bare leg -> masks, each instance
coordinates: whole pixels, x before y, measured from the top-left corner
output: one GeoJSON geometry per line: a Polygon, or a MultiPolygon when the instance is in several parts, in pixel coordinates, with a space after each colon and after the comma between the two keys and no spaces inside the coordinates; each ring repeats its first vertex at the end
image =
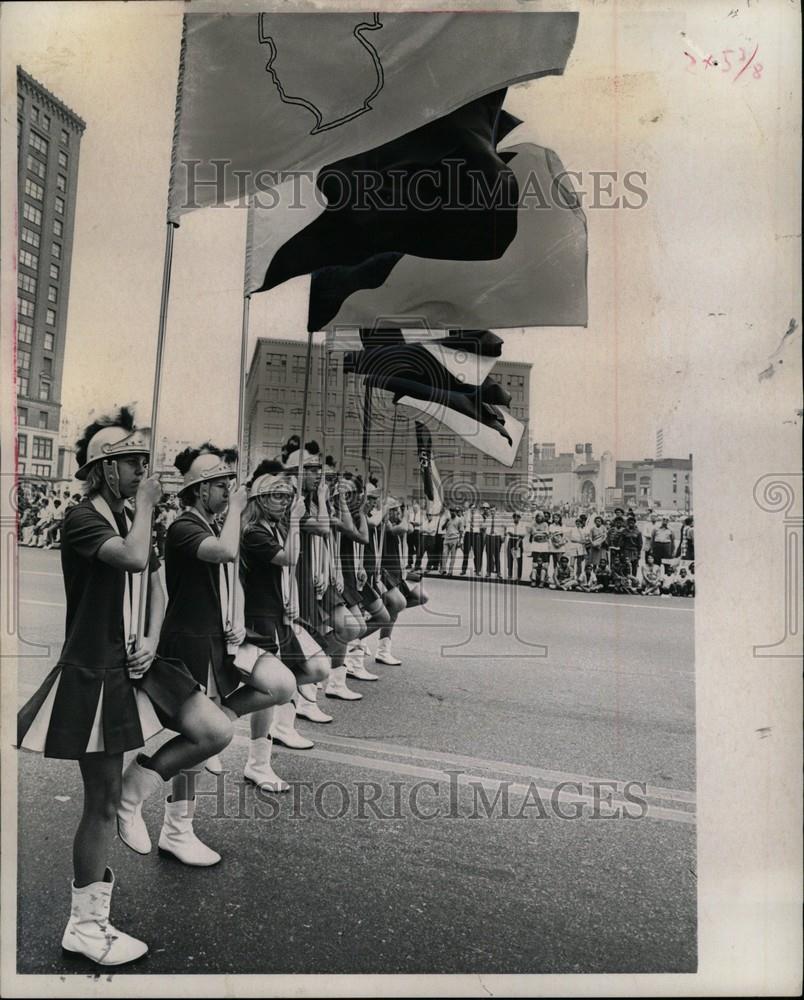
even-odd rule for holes
{"type": "Polygon", "coordinates": [[[81,887],[104,880],[112,840],[115,836],[117,809],[120,802],[123,753],[111,755],[101,754],[90,754],[79,760],[84,792],[83,813],[73,841],[73,861],[75,885],[81,887]]]}

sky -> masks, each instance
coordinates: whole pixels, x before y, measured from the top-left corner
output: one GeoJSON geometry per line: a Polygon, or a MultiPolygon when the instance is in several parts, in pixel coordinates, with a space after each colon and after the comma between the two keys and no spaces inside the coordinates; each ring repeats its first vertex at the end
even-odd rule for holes
{"type": "MultiPolygon", "coordinates": [[[[586,205],[589,228],[589,327],[503,331],[506,359],[532,363],[530,437],[570,451],[576,441],[592,441],[597,455],[610,448],[619,459],[654,456],[656,428],[664,428],[666,455],[685,456],[696,449],[696,364],[712,365],[701,342],[702,317],[719,309],[711,279],[719,273],[716,258],[705,275],[693,265],[690,251],[716,211],[729,211],[696,183],[696,170],[713,142],[722,158],[746,129],[762,129],[762,107],[751,106],[760,89],[734,89],[727,122],[722,121],[722,106],[709,106],[683,55],[682,28],[689,32],[692,16],[622,14],[613,19],[607,6],[582,8],[577,42],[564,75],[510,88],[506,107],[526,121],[508,141],[532,140],[556,150],[567,169],[581,171],[587,199],[594,194],[594,171],[645,171],[647,202],[639,211],[586,205]]],[[[63,416],[81,425],[91,410],[136,400],[143,421],[150,410],[165,231],[165,214],[182,8],[168,3],[142,4],[20,3],[3,8],[5,51],[87,121],[81,151],[63,391],[63,416]]],[[[187,214],[176,232],[159,432],[175,439],[234,438],[245,225],[243,210],[225,208],[187,214]]],[[[301,278],[252,300],[251,335],[305,338],[307,278],[301,278]]],[[[766,232],[740,212],[740,239],[754,241],[759,262],[766,232]]],[[[750,193],[766,209],[770,194],[759,182],[750,193]]],[[[730,45],[740,42],[739,26],[728,25],[730,45]]],[[[749,178],[761,175],[748,163],[749,178]]],[[[718,246],[707,231],[707,246],[718,246]]]]}

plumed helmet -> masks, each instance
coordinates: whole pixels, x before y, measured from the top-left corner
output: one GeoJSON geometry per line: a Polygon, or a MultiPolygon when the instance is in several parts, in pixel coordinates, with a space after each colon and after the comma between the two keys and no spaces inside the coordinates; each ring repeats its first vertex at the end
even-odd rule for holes
{"type": "Polygon", "coordinates": [[[140,455],[150,456],[150,428],[137,428],[129,430],[122,426],[114,425],[102,428],[95,433],[87,445],[86,462],[75,472],[75,478],[85,480],[92,465],[101,460],[140,455]]]}
{"type": "Polygon", "coordinates": [[[184,474],[181,492],[199,483],[207,482],[221,478],[231,478],[236,476],[236,466],[221,456],[211,453],[202,452],[194,460],[184,474]]]}

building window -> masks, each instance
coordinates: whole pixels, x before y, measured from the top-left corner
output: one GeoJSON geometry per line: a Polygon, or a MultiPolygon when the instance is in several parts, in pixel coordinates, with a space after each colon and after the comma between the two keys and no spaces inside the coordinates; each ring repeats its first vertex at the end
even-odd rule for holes
{"type": "Polygon", "coordinates": [[[37,286],[37,279],[27,274],[20,272],[18,275],[18,288],[31,294],[35,294],[37,286]]]}
{"type": "Polygon", "coordinates": [[[46,321],[47,325],[51,326],[55,326],[56,322],[56,310],[48,308],[46,314],[46,321]]]}
{"type": "Polygon", "coordinates": [[[27,434],[18,434],[18,457],[27,457],[27,434]]]}
{"type": "Polygon", "coordinates": [[[48,465],[38,464],[34,463],[32,469],[32,475],[44,478],[49,477],[50,473],[50,466],[48,465]]]}
{"type": "Polygon", "coordinates": [[[44,349],[47,351],[52,351],[54,348],[54,335],[51,331],[46,331],[44,337],[44,349]]]}
{"type": "Polygon", "coordinates": [[[42,358],[42,374],[48,377],[52,376],[52,358],[42,358]]]}
{"type": "Polygon", "coordinates": [[[21,370],[26,371],[30,370],[31,354],[28,350],[18,350],[17,358],[18,360],[18,369],[21,370]]]}
{"type": "Polygon", "coordinates": [[[48,289],[48,293],[47,297],[49,302],[56,303],[58,300],[58,290],[56,286],[50,285],[48,289]]]}
{"type": "Polygon", "coordinates": [[[33,328],[30,324],[24,323],[18,323],[18,339],[20,343],[28,344],[32,343],[33,328]]]}
{"type": "Polygon", "coordinates": [[[51,247],[51,254],[54,258],[59,259],[61,258],[61,245],[55,242],[52,242],[51,247]]]}
{"type": "Polygon", "coordinates": [[[29,144],[32,149],[46,156],[48,151],[49,141],[34,131],[31,131],[29,139],[29,144]]]}
{"type": "Polygon", "coordinates": [[[38,267],[38,256],[26,250],[20,251],[19,259],[19,263],[35,271],[38,267]]]}
{"type": "Polygon", "coordinates": [[[66,192],[66,179],[62,174],[57,175],[57,180],[56,184],[57,188],[60,192],[66,192]]]}
{"type": "Polygon", "coordinates": [[[44,190],[42,186],[29,178],[26,178],[24,186],[25,194],[38,201],[42,201],[44,196],[44,190]]]}
{"type": "Polygon", "coordinates": [[[65,204],[64,199],[60,197],[56,197],[55,202],[55,211],[59,214],[64,215],[64,210],[65,204]]]}
{"type": "Polygon", "coordinates": [[[58,265],[51,263],[49,269],[49,274],[51,279],[58,281],[60,276],[60,270],[58,265]]]}
{"type": "Polygon", "coordinates": [[[40,237],[38,233],[24,226],[21,233],[21,240],[38,249],[40,245],[40,237]]]}
{"type": "Polygon", "coordinates": [[[25,201],[23,209],[23,215],[26,220],[40,227],[42,218],[41,211],[25,201]]]}
{"type": "Polygon", "coordinates": [[[27,169],[31,172],[37,175],[40,179],[44,179],[46,172],[46,165],[40,160],[29,154],[28,153],[26,161],[27,169]]]}
{"type": "Polygon", "coordinates": [[[55,219],[53,223],[53,233],[60,238],[63,234],[63,224],[61,220],[55,219]]]}
{"type": "Polygon", "coordinates": [[[33,318],[34,314],[34,304],[32,301],[25,299],[20,299],[18,303],[18,311],[21,316],[29,318],[33,318]]]}
{"type": "Polygon", "coordinates": [[[43,376],[40,377],[39,394],[38,398],[42,401],[50,401],[51,385],[50,380],[43,376]]]}
{"type": "Polygon", "coordinates": [[[22,112],[24,108],[24,99],[23,95],[19,94],[17,96],[17,101],[18,113],[22,112]]]}
{"type": "Polygon", "coordinates": [[[27,376],[18,376],[17,387],[17,394],[23,396],[28,396],[29,392],[29,380],[27,376]]]}
{"type": "Polygon", "coordinates": [[[61,129],[61,143],[64,145],[69,145],[69,133],[67,129],[61,129]]]}
{"type": "Polygon", "coordinates": [[[31,453],[31,458],[46,458],[49,462],[53,455],[53,438],[46,438],[34,437],[33,450],[31,453]]]}
{"type": "Polygon", "coordinates": [[[31,121],[35,124],[39,124],[39,117],[40,113],[39,108],[35,105],[33,105],[31,111],[31,121]]]}
{"type": "Polygon", "coordinates": [[[44,130],[49,131],[51,123],[51,118],[47,114],[43,114],[41,119],[41,123],[44,130]]]}
{"type": "MultiPolygon", "coordinates": [[[[38,425],[40,429],[48,429],[48,413],[45,411],[40,411],[39,416],[38,425]]],[[[44,457],[50,457],[48,456],[41,456],[44,457]]]]}
{"type": "Polygon", "coordinates": [[[68,164],[68,157],[66,153],[60,150],[58,154],[58,164],[61,169],[66,169],[68,164]]]}
{"type": "Polygon", "coordinates": [[[27,422],[28,412],[26,408],[18,408],[18,423],[22,426],[26,426],[27,422]]]}

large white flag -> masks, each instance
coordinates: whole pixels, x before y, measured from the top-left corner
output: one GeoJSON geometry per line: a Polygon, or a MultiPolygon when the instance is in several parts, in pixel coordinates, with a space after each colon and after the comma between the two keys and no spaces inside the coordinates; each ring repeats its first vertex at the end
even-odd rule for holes
{"type": "Polygon", "coordinates": [[[169,217],[175,221],[187,211],[215,204],[236,202],[278,184],[278,173],[315,172],[328,163],[371,149],[445,115],[479,97],[514,83],[563,71],[575,40],[578,18],[577,12],[514,12],[408,13],[313,13],[185,14],[169,196],[169,217]]]}

